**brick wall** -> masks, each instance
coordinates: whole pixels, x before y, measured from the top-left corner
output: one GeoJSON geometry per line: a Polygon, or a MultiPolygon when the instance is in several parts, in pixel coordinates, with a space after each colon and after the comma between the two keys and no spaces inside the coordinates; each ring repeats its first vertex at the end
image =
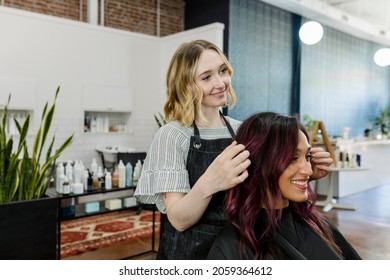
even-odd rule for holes
{"type": "MultiPolygon", "coordinates": [[[[158,35],[158,0],[105,0],[104,26],[152,35],[158,35]]],[[[3,6],[39,13],[80,21],[87,22],[87,0],[2,0],[3,6]]],[[[160,0],[160,36],[164,36],[180,32],[184,30],[184,0],[160,0]]],[[[99,16],[100,17],[100,0],[99,1],[99,16]]]]}

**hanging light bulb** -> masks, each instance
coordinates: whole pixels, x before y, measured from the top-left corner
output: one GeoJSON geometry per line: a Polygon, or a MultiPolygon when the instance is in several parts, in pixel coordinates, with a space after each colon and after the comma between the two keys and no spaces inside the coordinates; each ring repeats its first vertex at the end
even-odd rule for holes
{"type": "Polygon", "coordinates": [[[308,21],[302,25],[299,31],[299,36],[302,42],[308,45],[312,45],[317,43],[322,39],[323,33],[323,28],[321,24],[315,21],[308,21]]]}
{"type": "Polygon", "coordinates": [[[382,48],[378,50],[377,50],[374,56],[374,59],[375,63],[379,66],[386,66],[390,65],[390,49],[388,48],[382,48]]]}

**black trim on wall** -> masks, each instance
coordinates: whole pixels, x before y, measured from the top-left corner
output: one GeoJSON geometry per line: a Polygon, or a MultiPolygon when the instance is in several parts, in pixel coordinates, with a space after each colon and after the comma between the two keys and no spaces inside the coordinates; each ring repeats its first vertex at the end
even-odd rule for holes
{"type": "Polygon", "coordinates": [[[185,0],[185,6],[184,29],[186,30],[217,22],[223,23],[225,26],[224,30],[223,47],[223,52],[228,56],[229,22],[229,14],[230,0],[185,0]]]}
{"type": "Polygon", "coordinates": [[[292,18],[292,48],[292,70],[293,68],[292,79],[291,102],[290,113],[293,115],[300,114],[300,87],[301,81],[300,83],[301,77],[301,42],[299,38],[299,30],[301,26],[302,21],[302,17],[293,13],[292,18]]]}

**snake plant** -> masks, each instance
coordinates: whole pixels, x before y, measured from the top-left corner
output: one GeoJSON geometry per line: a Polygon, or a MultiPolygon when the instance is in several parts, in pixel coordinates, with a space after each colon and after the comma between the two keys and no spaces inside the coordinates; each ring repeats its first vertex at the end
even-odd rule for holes
{"type": "Polygon", "coordinates": [[[73,135],[67,138],[57,150],[53,151],[55,140],[54,134],[49,144],[47,140],[54,115],[57,98],[60,90],[58,85],[53,104],[49,107],[48,103],[45,104],[42,114],[40,125],[35,135],[32,151],[30,156],[26,139],[28,133],[30,118],[29,114],[21,125],[14,117],[14,121],[20,137],[18,144],[14,150],[12,135],[7,138],[7,131],[6,127],[7,121],[8,106],[12,95],[9,96],[7,104],[3,110],[2,115],[2,120],[0,126],[0,203],[35,199],[43,197],[50,183],[55,165],[55,161],[73,141],[73,135]]]}

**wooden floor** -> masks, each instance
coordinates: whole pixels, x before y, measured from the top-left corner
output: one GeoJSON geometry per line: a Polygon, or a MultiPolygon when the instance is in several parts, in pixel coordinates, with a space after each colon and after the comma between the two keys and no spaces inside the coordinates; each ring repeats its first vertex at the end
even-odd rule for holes
{"type": "MultiPolygon", "coordinates": [[[[340,230],[357,251],[364,260],[390,260],[390,184],[370,189],[370,190],[339,199],[339,202],[352,205],[357,209],[354,211],[333,209],[325,214],[337,225],[340,230]]],[[[153,250],[151,237],[147,238],[140,238],[127,243],[122,243],[118,245],[89,252],[66,258],[74,260],[93,260],[100,259],[104,260],[125,259],[135,259],[150,260],[155,259],[156,254],[153,250]]],[[[155,241],[154,249],[157,250],[159,238],[157,234],[155,241]]],[[[320,211],[323,208],[319,207],[320,211]]]]}
{"type": "Polygon", "coordinates": [[[356,207],[356,211],[340,210],[332,210],[326,213],[338,227],[347,239],[354,247],[363,259],[368,260],[390,260],[390,185],[386,185],[374,188],[367,191],[351,195],[338,201],[356,207]]]}

